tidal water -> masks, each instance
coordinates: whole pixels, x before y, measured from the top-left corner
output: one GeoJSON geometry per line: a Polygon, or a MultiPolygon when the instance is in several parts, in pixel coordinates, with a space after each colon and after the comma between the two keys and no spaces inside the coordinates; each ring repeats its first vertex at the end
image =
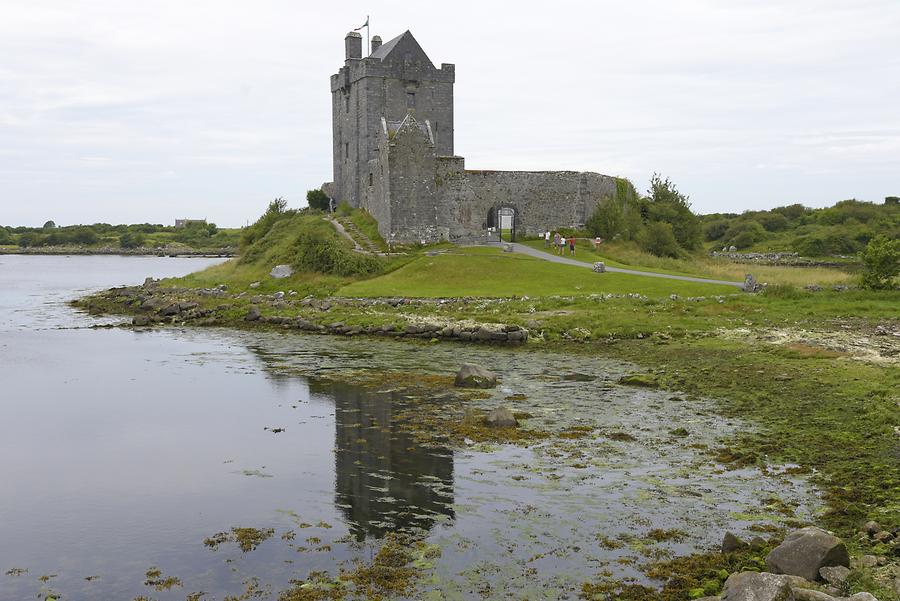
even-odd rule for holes
{"type": "Polygon", "coordinates": [[[651,528],[678,529],[684,535],[653,547],[657,556],[715,547],[723,532],[784,519],[763,501],[774,496],[795,507],[799,517],[808,516],[818,507],[816,492],[802,481],[775,472],[725,471],[699,449],[747,425],[718,419],[711,401],[616,385],[616,380],[635,366],[587,357],[505,349],[214,329],[96,327],[124,320],[89,316],[69,308],[66,301],[95,289],[194,272],[216,260],[163,258],[0,256],[0,599],[15,601],[58,594],[65,600],[122,599],[184,599],[191,592],[204,592],[209,600],[242,593],[250,583],[275,598],[279,590],[317,570],[335,573],[371,559],[386,533],[410,532],[442,552],[424,568],[416,598],[576,598],[579,585],[603,572],[642,579],[638,565],[651,556],[645,535],[651,528]],[[549,440],[528,448],[470,443],[454,449],[436,438],[425,445],[397,423],[414,402],[417,411],[429,411],[428,399],[409,398],[394,389],[367,389],[349,384],[356,376],[386,371],[451,374],[462,361],[478,361],[499,373],[504,384],[478,403],[487,408],[502,404],[533,414],[527,426],[551,430],[570,425],[594,427],[596,434],[581,440],[549,440]],[[212,549],[203,540],[236,527],[273,528],[273,537],[244,552],[231,542],[212,549]],[[160,592],[144,583],[150,567],[180,579],[182,585],[160,592]],[[632,440],[609,439],[609,432],[627,432],[632,440]],[[671,436],[675,427],[688,429],[689,438],[671,436]]]}

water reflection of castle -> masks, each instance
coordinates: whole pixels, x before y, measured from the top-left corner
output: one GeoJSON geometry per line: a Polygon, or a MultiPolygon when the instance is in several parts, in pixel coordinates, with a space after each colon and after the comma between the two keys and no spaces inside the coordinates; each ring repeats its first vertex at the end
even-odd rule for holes
{"type": "Polygon", "coordinates": [[[317,384],[310,382],[311,392],[326,393],[335,400],[335,428],[336,502],[350,523],[351,532],[360,541],[368,535],[378,537],[395,530],[430,529],[438,516],[453,517],[453,456],[451,450],[434,446],[423,447],[399,426],[395,410],[401,402],[393,392],[374,392],[338,383],[317,384]]]}

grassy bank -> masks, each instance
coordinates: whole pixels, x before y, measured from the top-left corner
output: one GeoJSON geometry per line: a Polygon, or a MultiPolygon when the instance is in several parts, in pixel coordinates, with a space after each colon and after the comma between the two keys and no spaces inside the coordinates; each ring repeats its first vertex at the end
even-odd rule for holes
{"type": "MultiPolygon", "coordinates": [[[[688,275],[713,279],[742,281],[747,273],[752,273],[758,281],[771,284],[800,286],[813,285],[827,286],[855,284],[858,279],[857,275],[841,269],[824,267],[800,267],[740,264],[721,259],[714,259],[702,254],[686,259],[655,256],[642,250],[633,242],[604,242],[597,250],[590,241],[580,240],[574,257],[567,253],[567,257],[586,262],[604,261],[609,266],[645,271],[652,271],[677,275],[688,275]]],[[[544,251],[548,250],[541,240],[525,241],[528,246],[544,251]]]]}

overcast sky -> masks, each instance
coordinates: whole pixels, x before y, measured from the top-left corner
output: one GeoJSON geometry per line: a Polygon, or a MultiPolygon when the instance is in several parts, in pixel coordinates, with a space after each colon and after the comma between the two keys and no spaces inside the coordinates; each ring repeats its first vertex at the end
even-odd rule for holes
{"type": "Polygon", "coordinates": [[[654,170],[672,178],[699,212],[738,211],[796,203],[819,207],[850,197],[879,202],[900,190],[900,0],[692,0],[509,2],[309,2],[293,0],[145,0],[0,0],[0,224],[27,225],[108,222],[171,222],[177,217],[206,218],[223,226],[238,226],[256,218],[272,198],[283,195],[292,207],[305,205],[305,191],[331,179],[331,127],[329,77],[343,64],[343,35],[371,15],[372,32],[387,40],[409,28],[435,64],[456,63],[455,148],[471,169],[586,170],[628,177],[643,191],[654,170]]]}

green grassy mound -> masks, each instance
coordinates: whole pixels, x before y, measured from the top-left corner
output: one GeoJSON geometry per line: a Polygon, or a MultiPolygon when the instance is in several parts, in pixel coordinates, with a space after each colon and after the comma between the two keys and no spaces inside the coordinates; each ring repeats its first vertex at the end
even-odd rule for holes
{"type": "Polygon", "coordinates": [[[502,252],[493,248],[455,248],[436,256],[421,256],[396,270],[376,278],[355,282],[340,289],[338,295],[358,297],[401,296],[432,297],[454,297],[469,296],[488,297],[533,296],[574,296],[607,293],[636,293],[658,298],[673,294],[694,296],[736,293],[735,287],[612,273],[597,274],[580,267],[552,263],[520,254],[502,252]]]}
{"type": "Polygon", "coordinates": [[[332,224],[320,212],[282,212],[268,213],[245,232],[241,257],[171,282],[174,285],[184,285],[192,287],[208,287],[225,284],[234,289],[244,289],[254,282],[260,282],[259,291],[294,290],[303,294],[326,295],[351,282],[377,275],[391,268],[393,261],[354,251],[352,243],[337,232],[332,224]],[[269,273],[274,266],[287,264],[296,271],[292,276],[282,279],[270,278],[269,273]]]}

